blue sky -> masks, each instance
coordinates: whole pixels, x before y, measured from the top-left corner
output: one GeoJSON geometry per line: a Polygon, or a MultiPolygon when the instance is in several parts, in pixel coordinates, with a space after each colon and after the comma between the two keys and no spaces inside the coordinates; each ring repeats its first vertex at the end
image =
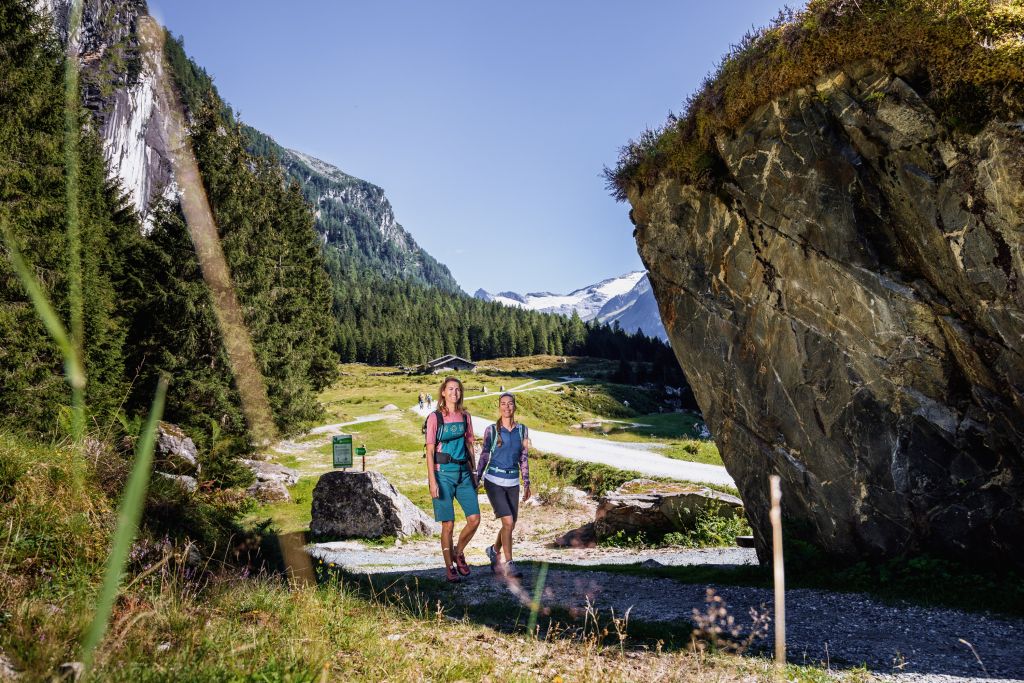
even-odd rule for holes
{"type": "Polygon", "coordinates": [[[748,28],[767,24],[784,3],[751,0],[614,2],[575,0],[495,2],[435,0],[320,1],[148,0],[152,13],[176,35],[183,35],[187,52],[212,75],[221,93],[247,123],[271,135],[282,145],[311,154],[384,188],[399,221],[428,252],[448,266],[464,290],[566,291],[643,267],[636,252],[626,204],[617,204],[607,193],[600,170],[616,161],[618,148],[676,110],[748,28]]]}

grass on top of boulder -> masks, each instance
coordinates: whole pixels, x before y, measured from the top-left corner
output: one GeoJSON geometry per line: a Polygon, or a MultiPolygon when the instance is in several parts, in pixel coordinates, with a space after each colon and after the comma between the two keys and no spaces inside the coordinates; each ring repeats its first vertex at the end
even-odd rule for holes
{"type": "Polygon", "coordinates": [[[611,191],[622,202],[634,190],[641,193],[663,177],[675,177],[688,184],[709,189],[715,187],[725,168],[714,146],[714,136],[735,130],[759,107],[846,64],[872,58],[890,67],[909,62],[920,68],[921,91],[947,125],[973,133],[992,118],[1018,119],[1024,109],[1024,1],[1012,0],[812,0],[803,11],[784,10],[770,26],[747,34],[720,63],[715,74],[705,80],[699,91],[688,98],[680,115],[671,115],[660,129],[647,131],[621,149],[616,168],[604,170],[611,191]]]}

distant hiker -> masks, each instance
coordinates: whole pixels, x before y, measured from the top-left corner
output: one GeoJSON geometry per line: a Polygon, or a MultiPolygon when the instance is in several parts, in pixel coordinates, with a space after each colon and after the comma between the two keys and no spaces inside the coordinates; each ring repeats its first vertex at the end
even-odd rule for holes
{"type": "Polygon", "coordinates": [[[418,395],[418,405],[419,409],[422,409],[424,405],[424,394],[425,393],[421,392],[418,395]]]}
{"type": "Polygon", "coordinates": [[[491,563],[491,571],[504,576],[521,577],[523,573],[517,569],[512,559],[512,535],[518,516],[520,485],[520,476],[523,483],[523,501],[531,497],[528,460],[529,436],[527,427],[515,421],[516,402],[513,394],[505,392],[499,398],[499,419],[495,424],[487,427],[483,439],[483,447],[477,471],[477,479],[482,479],[486,493],[494,511],[496,519],[500,519],[502,526],[493,545],[488,546],[486,551],[491,563]]]}
{"type": "Polygon", "coordinates": [[[464,552],[480,524],[480,513],[476,490],[477,486],[473,449],[474,440],[471,416],[463,409],[463,386],[460,380],[449,376],[441,384],[437,410],[429,415],[425,424],[426,453],[429,489],[433,505],[435,520],[441,523],[441,545],[447,581],[455,583],[471,573],[464,552]],[[453,547],[454,505],[457,499],[466,517],[466,525],[459,535],[458,544],[453,547]]]}
{"type": "Polygon", "coordinates": [[[431,408],[433,400],[431,395],[429,393],[426,395],[426,399],[427,409],[431,408]]]}

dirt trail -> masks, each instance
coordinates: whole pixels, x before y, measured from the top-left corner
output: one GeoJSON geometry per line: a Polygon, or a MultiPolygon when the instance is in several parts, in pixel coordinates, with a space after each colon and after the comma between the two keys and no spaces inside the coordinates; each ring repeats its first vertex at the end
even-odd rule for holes
{"type": "MultiPolygon", "coordinates": [[[[380,589],[387,586],[404,589],[412,580],[431,605],[442,604],[447,614],[492,620],[492,615],[525,621],[542,566],[549,563],[560,565],[546,570],[541,608],[555,619],[596,610],[601,621],[628,613],[635,629],[638,622],[685,641],[694,610],[704,611],[707,585],[686,584],[674,579],[588,569],[594,565],[629,565],[651,567],[674,565],[734,566],[757,563],[753,551],[739,548],[626,550],[613,548],[557,547],[552,541],[594,519],[595,502],[578,492],[543,492],[542,499],[523,504],[514,537],[515,559],[527,573],[521,581],[506,582],[492,575],[483,549],[494,540],[498,528],[485,495],[480,495],[483,522],[466,555],[474,571],[462,584],[451,586],[443,583],[438,539],[409,541],[381,549],[355,540],[307,546],[315,561],[332,564],[380,589]]],[[[899,681],[1024,680],[1024,652],[1019,645],[1024,634],[1024,619],[901,604],[887,604],[866,595],[799,589],[787,591],[787,642],[789,661],[843,668],[865,664],[874,673],[899,681]]],[[[319,428],[305,437],[280,443],[274,449],[294,458],[303,477],[331,470],[329,459],[317,452],[339,428],[376,419],[400,419],[400,413],[386,413],[319,428]]],[[[713,587],[740,625],[750,625],[749,610],[772,606],[771,589],[718,585],[713,587]]],[[[377,452],[368,463],[395,482],[420,476],[419,468],[399,453],[377,452]]],[[[771,647],[770,636],[756,646],[765,652],[771,647]]]]}
{"type": "MultiPolygon", "coordinates": [[[[485,507],[483,523],[466,556],[474,572],[460,584],[452,586],[441,581],[440,554],[436,538],[376,549],[355,541],[310,545],[312,556],[326,564],[332,563],[372,584],[377,591],[389,586],[395,591],[413,583],[430,605],[443,604],[446,614],[491,620],[503,616],[524,622],[544,563],[556,563],[560,566],[546,569],[541,606],[554,620],[596,612],[601,623],[628,614],[632,623],[686,641],[694,611],[705,611],[707,585],[687,584],[674,579],[587,569],[589,565],[626,564],[643,567],[674,565],[716,565],[726,567],[757,563],[753,551],[741,548],[629,550],[609,548],[556,548],[551,544],[566,528],[592,518],[592,502],[581,506],[523,506],[514,541],[515,557],[526,575],[520,581],[505,581],[492,574],[482,548],[492,541],[498,527],[485,507]]],[[[888,604],[863,594],[793,589],[787,591],[787,648],[789,661],[845,668],[866,665],[871,671],[901,680],[1024,680],[1024,656],[1019,645],[1024,634],[1024,619],[902,604],[888,604]]],[[[770,588],[711,585],[745,632],[749,630],[751,609],[770,614],[773,597],[770,588]]],[[[771,636],[757,640],[753,651],[767,654],[772,645],[771,636]]]]}

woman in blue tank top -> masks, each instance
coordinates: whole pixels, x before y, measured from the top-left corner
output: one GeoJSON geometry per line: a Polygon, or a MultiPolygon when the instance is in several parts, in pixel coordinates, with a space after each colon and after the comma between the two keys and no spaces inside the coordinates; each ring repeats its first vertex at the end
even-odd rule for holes
{"type": "Polygon", "coordinates": [[[476,490],[475,472],[473,458],[473,440],[472,419],[463,407],[463,389],[461,381],[449,376],[442,382],[438,402],[438,410],[428,416],[426,426],[426,454],[428,473],[428,484],[434,510],[435,520],[441,523],[441,545],[447,581],[455,583],[471,573],[464,552],[480,524],[480,513],[476,490]],[[458,543],[453,546],[454,518],[454,500],[459,502],[466,517],[466,525],[459,536],[458,543]]]}
{"type": "Polygon", "coordinates": [[[529,440],[528,431],[525,426],[515,420],[515,397],[510,393],[503,393],[499,398],[499,420],[484,431],[483,448],[477,471],[477,481],[482,478],[486,493],[494,511],[496,519],[500,519],[502,526],[493,545],[488,546],[486,551],[491,563],[491,571],[504,576],[521,577],[522,573],[512,560],[512,535],[518,516],[520,488],[520,477],[523,483],[523,501],[531,497],[528,458],[529,440]]]}

